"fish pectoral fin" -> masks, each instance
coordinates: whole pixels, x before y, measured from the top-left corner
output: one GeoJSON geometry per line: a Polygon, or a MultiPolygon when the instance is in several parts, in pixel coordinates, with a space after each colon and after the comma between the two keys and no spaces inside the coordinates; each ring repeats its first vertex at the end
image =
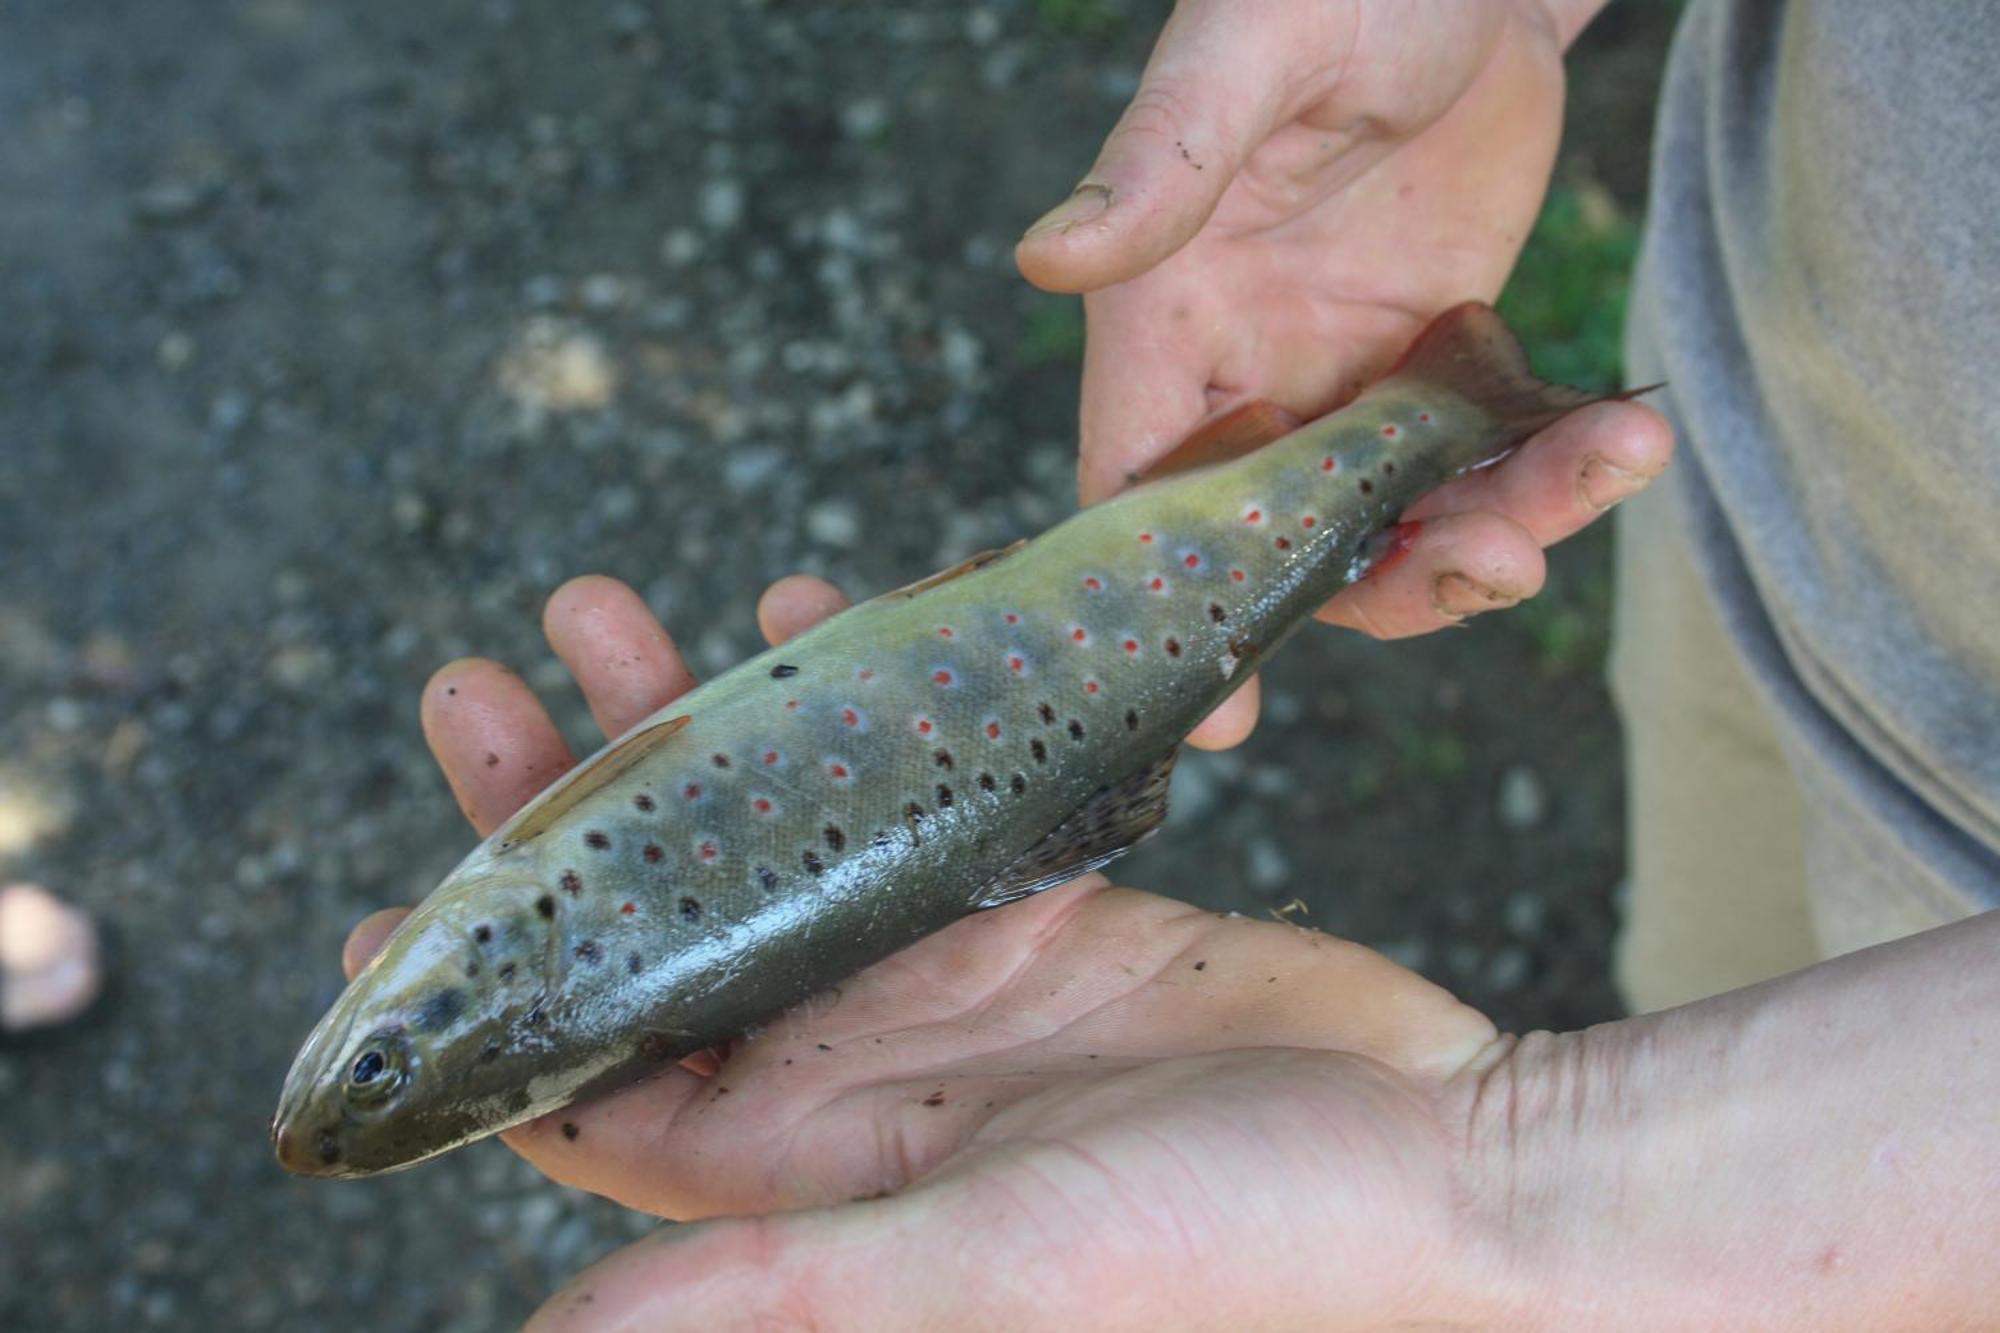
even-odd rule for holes
{"type": "Polygon", "coordinates": [[[1129,779],[1101,790],[980,892],[972,904],[974,910],[985,910],[1020,900],[1104,866],[1159,829],[1165,818],[1170,777],[1178,752],[1178,746],[1129,779]]]}
{"type": "Polygon", "coordinates": [[[493,835],[500,850],[509,850],[543,834],[580,802],[623,775],[666,743],[692,719],[687,715],[679,715],[645,725],[622,738],[557,781],[515,815],[493,835]]]}
{"type": "Polygon", "coordinates": [[[1025,539],[1020,539],[1003,548],[994,548],[982,551],[955,565],[885,594],[884,598],[908,599],[983,568],[1011,554],[1027,543],[1025,539]]]}
{"type": "Polygon", "coordinates": [[[1294,431],[1301,423],[1300,418],[1270,400],[1255,398],[1204,422],[1170,451],[1134,478],[1135,484],[1231,461],[1250,453],[1294,431]]]}

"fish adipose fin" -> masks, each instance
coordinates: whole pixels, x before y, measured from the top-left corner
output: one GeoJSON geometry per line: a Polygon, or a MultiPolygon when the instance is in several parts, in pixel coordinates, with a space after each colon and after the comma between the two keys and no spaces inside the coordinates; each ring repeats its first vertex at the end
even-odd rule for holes
{"type": "Polygon", "coordinates": [[[598,758],[573,770],[573,776],[551,786],[543,795],[525,807],[495,834],[500,850],[512,849],[542,834],[580,802],[622,776],[667,741],[692,720],[686,714],[655,722],[622,738],[598,758]]]}
{"type": "Polygon", "coordinates": [[[1270,400],[1256,399],[1242,404],[1205,422],[1172,450],[1133,478],[1134,483],[1149,482],[1166,476],[1232,461],[1287,435],[1300,426],[1300,418],[1270,400]]]}
{"type": "Polygon", "coordinates": [[[1533,374],[1522,345],[1495,310],[1481,302],[1465,302],[1442,313],[1432,320],[1388,373],[1369,393],[1392,386],[1433,392],[1441,390],[1466,400],[1501,423],[1510,438],[1519,441],[1579,408],[1598,402],[1628,399],[1650,390],[1642,389],[1610,394],[1599,394],[1542,380],[1533,374]]]}
{"type": "Polygon", "coordinates": [[[992,564],[1006,557],[1027,543],[1025,537],[1003,548],[992,548],[978,553],[955,565],[885,594],[884,598],[911,598],[992,564]]]}
{"type": "Polygon", "coordinates": [[[1165,819],[1170,776],[1178,754],[1178,746],[1131,778],[1102,790],[982,890],[972,905],[976,911],[994,908],[1025,898],[1104,866],[1157,830],[1165,819]]]}

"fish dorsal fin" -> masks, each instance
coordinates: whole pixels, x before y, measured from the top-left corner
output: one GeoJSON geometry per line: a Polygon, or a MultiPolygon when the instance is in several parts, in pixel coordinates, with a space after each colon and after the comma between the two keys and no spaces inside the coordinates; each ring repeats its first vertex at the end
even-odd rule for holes
{"type": "Polygon", "coordinates": [[[1178,746],[1128,780],[1102,789],[991,883],[983,887],[972,905],[978,911],[1020,900],[1106,865],[1158,829],[1165,818],[1170,777],[1178,752],[1178,746]]]}
{"type": "Polygon", "coordinates": [[[1206,421],[1176,447],[1137,476],[1135,482],[1153,481],[1165,476],[1232,461],[1289,434],[1301,424],[1299,418],[1270,400],[1255,398],[1206,421]]]}
{"type": "Polygon", "coordinates": [[[1004,558],[1026,544],[1026,539],[1020,539],[1003,548],[994,548],[982,551],[955,565],[888,593],[883,597],[908,599],[983,568],[1004,558]]]}
{"type": "Polygon", "coordinates": [[[500,850],[510,850],[543,834],[582,801],[619,778],[657,751],[692,719],[687,715],[678,715],[648,725],[624,737],[557,782],[518,813],[493,835],[500,850]]]}
{"type": "Polygon", "coordinates": [[[1465,400],[1500,423],[1511,434],[1524,437],[1580,407],[1609,398],[1628,398],[1647,390],[1606,396],[1542,380],[1533,374],[1520,342],[1493,308],[1476,300],[1450,308],[1431,321],[1377,387],[1399,384],[1420,393],[1448,392],[1465,400]]]}

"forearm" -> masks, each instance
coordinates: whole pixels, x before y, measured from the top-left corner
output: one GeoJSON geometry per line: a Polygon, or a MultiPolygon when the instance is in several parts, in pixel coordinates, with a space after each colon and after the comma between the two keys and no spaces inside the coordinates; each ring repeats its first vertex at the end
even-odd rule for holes
{"type": "Polygon", "coordinates": [[[1992,1260],[2000,1229],[2000,911],[1694,1005],[1569,1035],[1526,1037],[1478,1076],[1472,1114],[1476,1161],[1506,1165],[1479,1177],[1478,1211],[1523,1273],[1523,1328],[1887,1330],[1989,1327],[2000,1313],[2000,1268],[1992,1260]]]}

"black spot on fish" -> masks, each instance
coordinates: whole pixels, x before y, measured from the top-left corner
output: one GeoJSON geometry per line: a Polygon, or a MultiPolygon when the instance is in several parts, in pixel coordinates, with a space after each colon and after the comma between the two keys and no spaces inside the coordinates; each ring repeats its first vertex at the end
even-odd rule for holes
{"type": "Polygon", "coordinates": [[[1228,650],[1232,656],[1240,659],[1255,655],[1257,650],[1254,644],[1247,636],[1238,635],[1232,637],[1228,643],[1228,650]]]}
{"type": "Polygon", "coordinates": [[[1359,482],[1359,490],[1363,495],[1372,494],[1374,488],[1371,480],[1364,478],[1359,482]]]}
{"type": "Polygon", "coordinates": [[[514,973],[516,969],[516,964],[510,960],[502,963],[497,970],[497,976],[503,980],[511,977],[514,973]]]}
{"type": "Polygon", "coordinates": [[[531,1102],[531,1095],[527,1086],[523,1085],[514,1090],[508,1097],[507,1106],[510,1113],[517,1113],[525,1111],[531,1102]]]}
{"type": "Polygon", "coordinates": [[[1386,475],[1393,475],[1395,470],[1393,461],[1385,460],[1381,466],[1382,472],[1386,475]]]}
{"type": "Polygon", "coordinates": [[[465,1005],[464,991],[454,988],[446,988],[439,991],[423,1004],[412,1021],[412,1026],[418,1031],[434,1031],[447,1025],[463,1012],[465,1005]]]}
{"type": "Polygon", "coordinates": [[[480,1063],[490,1063],[498,1059],[502,1052],[502,1046],[496,1042],[489,1042],[482,1050],[479,1057],[480,1063]]]}
{"type": "Polygon", "coordinates": [[[650,795],[642,793],[634,796],[634,805],[639,811],[649,813],[655,810],[655,802],[650,795]]]}
{"type": "Polygon", "coordinates": [[[1137,731],[1139,724],[1139,719],[1135,710],[1128,709],[1124,716],[1125,724],[1130,731],[1137,731]]]}
{"type": "Polygon", "coordinates": [[[1208,608],[1208,613],[1212,621],[1219,624],[1225,622],[1227,618],[1226,610],[1218,603],[1211,603],[1208,608]]]}
{"type": "Polygon", "coordinates": [[[808,872],[816,876],[824,872],[824,864],[817,854],[809,849],[802,853],[803,865],[808,872]]]}
{"type": "Polygon", "coordinates": [[[1067,729],[1072,739],[1080,741],[1085,737],[1085,728],[1079,719],[1069,719],[1067,729]]]}
{"type": "Polygon", "coordinates": [[[698,900],[690,896],[684,896],[679,899],[678,908],[680,914],[685,920],[692,921],[698,920],[701,914],[701,906],[698,900]]]}
{"type": "Polygon", "coordinates": [[[888,830],[879,830],[870,837],[870,845],[879,848],[891,846],[895,840],[895,835],[888,830]]]}
{"type": "Polygon", "coordinates": [[[934,755],[934,763],[939,767],[951,770],[954,766],[953,758],[948,750],[939,749],[934,755]]]}
{"type": "Polygon", "coordinates": [[[1038,707],[1038,713],[1044,725],[1053,725],[1055,721],[1055,713],[1050,704],[1043,702],[1038,707]]]}
{"type": "Polygon", "coordinates": [[[595,850],[603,850],[608,848],[610,844],[610,838],[602,831],[592,830],[585,833],[584,840],[586,845],[595,850]]]}
{"type": "Polygon", "coordinates": [[[796,666],[785,664],[777,664],[772,667],[769,674],[773,679],[785,679],[797,675],[799,670],[796,666]]]}
{"type": "Polygon", "coordinates": [[[315,1144],[317,1154],[322,1163],[330,1165],[339,1161],[342,1154],[337,1128],[329,1127],[319,1131],[316,1137],[315,1144]]]}
{"type": "Polygon", "coordinates": [[[1027,784],[1024,775],[1017,772],[1010,779],[1011,790],[1017,795],[1022,794],[1026,791],[1027,784]]]}
{"type": "Polygon", "coordinates": [[[565,870],[559,880],[559,886],[564,892],[573,896],[580,894],[582,887],[581,877],[573,870],[565,870]]]}
{"type": "Polygon", "coordinates": [[[713,766],[722,769],[726,769],[730,767],[730,759],[726,754],[716,753],[711,756],[713,766]]]}
{"type": "Polygon", "coordinates": [[[553,896],[545,894],[538,898],[535,904],[536,910],[544,919],[552,919],[555,913],[555,901],[553,896]]]}
{"type": "Polygon", "coordinates": [[[1170,657],[1179,657],[1181,650],[1181,646],[1177,638],[1169,637],[1164,642],[1164,649],[1170,657]]]}
{"type": "Polygon", "coordinates": [[[473,934],[476,941],[482,944],[490,942],[492,935],[491,925],[481,924],[474,928],[473,934]]]}
{"type": "Polygon", "coordinates": [[[767,866],[757,866],[755,872],[761,886],[767,891],[774,890],[777,886],[779,881],[776,873],[767,866]]]}
{"type": "Polygon", "coordinates": [[[996,787],[996,781],[991,773],[983,772],[978,776],[978,781],[982,790],[989,792],[994,791],[996,787]]]}
{"type": "Polygon", "coordinates": [[[1045,744],[1038,738],[1030,741],[1031,755],[1037,763],[1047,763],[1047,752],[1045,744]]]}
{"type": "Polygon", "coordinates": [[[828,847],[837,853],[845,848],[846,841],[845,833],[838,827],[830,823],[823,831],[823,836],[828,847]]]}
{"type": "Polygon", "coordinates": [[[643,858],[647,863],[658,864],[664,857],[664,850],[658,845],[649,843],[644,846],[642,853],[643,858]]]}
{"type": "Polygon", "coordinates": [[[913,801],[907,804],[904,813],[907,819],[914,821],[923,819],[925,813],[920,804],[913,801]]]}
{"type": "Polygon", "coordinates": [[[638,1044],[639,1053],[643,1058],[653,1061],[663,1061],[673,1058],[674,1044],[669,1034],[656,1031],[647,1031],[641,1038],[638,1044]]]}
{"type": "Polygon", "coordinates": [[[560,1128],[563,1137],[567,1140],[573,1141],[578,1138],[580,1131],[578,1125],[566,1121],[561,1123],[560,1128]]]}
{"type": "Polygon", "coordinates": [[[546,1021],[546,1012],[541,1005],[537,1004],[524,1015],[522,1021],[523,1025],[531,1028],[543,1026],[546,1021]]]}
{"type": "Polygon", "coordinates": [[[635,951],[628,955],[627,961],[627,969],[630,974],[637,975],[643,970],[641,955],[635,951]]]}
{"type": "Polygon", "coordinates": [[[573,951],[576,958],[587,963],[595,963],[601,959],[601,950],[594,941],[586,940],[577,945],[573,951]]]}
{"type": "Polygon", "coordinates": [[[948,785],[939,784],[936,789],[936,796],[937,802],[940,807],[948,808],[952,806],[954,799],[953,791],[948,785]]]}
{"type": "Polygon", "coordinates": [[[464,969],[464,974],[467,979],[476,978],[480,972],[480,963],[475,959],[468,962],[464,969]]]}

